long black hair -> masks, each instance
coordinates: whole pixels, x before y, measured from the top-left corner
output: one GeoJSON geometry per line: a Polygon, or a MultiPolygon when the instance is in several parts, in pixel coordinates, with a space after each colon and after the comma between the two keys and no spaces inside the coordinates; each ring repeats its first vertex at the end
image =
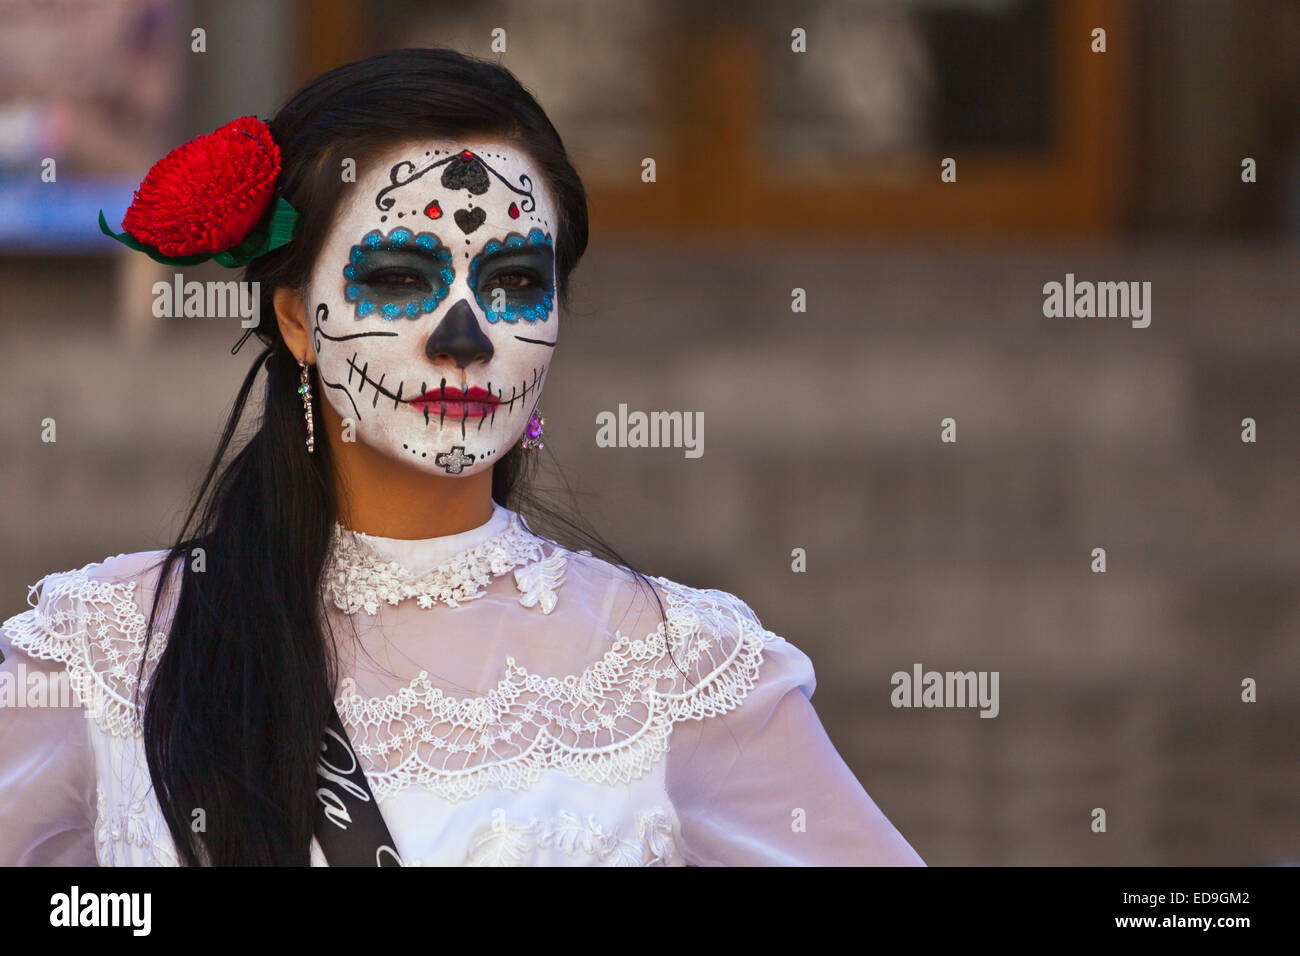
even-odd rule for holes
{"type": "MultiPolygon", "coordinates": [[[[317,441],[314,455],[304,449],[298,365],[272,320],[255,329],[264,346],[241,385],[210,465],[162,569],[147,632],[152,636],[168,578],[177,561],[184,567],[166,645],[149,679],[143,726],[145,754],[157,798],[183,865],[307,865],[311,858],[316,757],[338,680],[336,656],[318,587],[338,509],[329,442],[317,441]],[[267,372],[260,426],[225,463],[261,368],[267,372]]],[[[261,315],[274,316],[272,296],[280,286],[303,291],[343,193],[342,160],[352,158],[358,168],[378,151],[415,139],[448,139],[488,133],[515,143],[534,160],[560,210],[554,239],[559,303],[568,306],[569,276],[585,251],[588,234],[586,194],[559,136],[533,96],[500,65],[441,49],[405,49],[371,56],[324,73],[291,98],[268,123],[283,158],[278,191],[301,213],[294,241],[252,261],[244,270],[244,281],[259,282],[261,315]]],[[[575,515],[547,503],[530,490],[535,459],[517,445],[493,467],[491,495],[497,503],[563,530],[568,537],[612,559],[649,589],[663,611],[657,590],[575,515]]],[[[312,368],[312,390],[321,392],[312,368]]]]}

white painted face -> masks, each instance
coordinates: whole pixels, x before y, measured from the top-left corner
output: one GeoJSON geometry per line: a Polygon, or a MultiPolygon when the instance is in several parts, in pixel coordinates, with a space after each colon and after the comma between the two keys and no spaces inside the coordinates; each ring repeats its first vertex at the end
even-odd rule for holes
{"type": "Polygon", "coordinates": [[[357,439],[394,458],[441,475],[466,476],[488,469],[520,440],[541,393],[559,327],[553,239],[558,219],[554,201],[533,161],[516,146],[494,139],[416,143],[385,153],[359,173],[356,184],[347,187],[335,222],[323,245],[309,285],[307,305],[322,392],[342,419],[355,421],[357,439]]]}

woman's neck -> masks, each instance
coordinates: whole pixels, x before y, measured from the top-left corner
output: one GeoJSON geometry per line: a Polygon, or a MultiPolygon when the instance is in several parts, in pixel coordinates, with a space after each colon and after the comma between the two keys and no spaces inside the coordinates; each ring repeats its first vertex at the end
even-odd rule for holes
{"type": "Polygon", "coordinates": [[[340,511],[339,522],[346,528],[373,536],[400,539],[424,539],[458,534],[484,525],[493,515],[491,469],[458,478],[433,474],[397,462],[360,442],[345,442],[336,438],[342,434],[342,422],[328,402],[322,402],[322,422],[329,438],[340,511]]]}

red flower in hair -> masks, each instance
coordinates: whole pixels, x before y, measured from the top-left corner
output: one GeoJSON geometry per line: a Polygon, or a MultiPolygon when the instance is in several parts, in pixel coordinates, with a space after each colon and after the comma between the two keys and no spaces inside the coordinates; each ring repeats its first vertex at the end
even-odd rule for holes
{"type": "Polygon", "coordinates": [[[170,257],[217,253],[237,246],[254,228],[268,208],[281,167],[280,152],[267,126],[252,115],[235,120],[172,151],[152,167],[136,192],[121,227],[132,238],[170,257]]]}

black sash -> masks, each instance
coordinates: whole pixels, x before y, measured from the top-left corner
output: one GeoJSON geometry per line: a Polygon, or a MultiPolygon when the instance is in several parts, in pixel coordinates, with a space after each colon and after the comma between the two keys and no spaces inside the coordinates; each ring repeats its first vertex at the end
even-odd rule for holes
{"type": "Polygon", "coordinates": [[[317,765],[317,799],[314,832],[330,866],[404,866],[401,860],[335,707],[331,706],[317,765]]]}

